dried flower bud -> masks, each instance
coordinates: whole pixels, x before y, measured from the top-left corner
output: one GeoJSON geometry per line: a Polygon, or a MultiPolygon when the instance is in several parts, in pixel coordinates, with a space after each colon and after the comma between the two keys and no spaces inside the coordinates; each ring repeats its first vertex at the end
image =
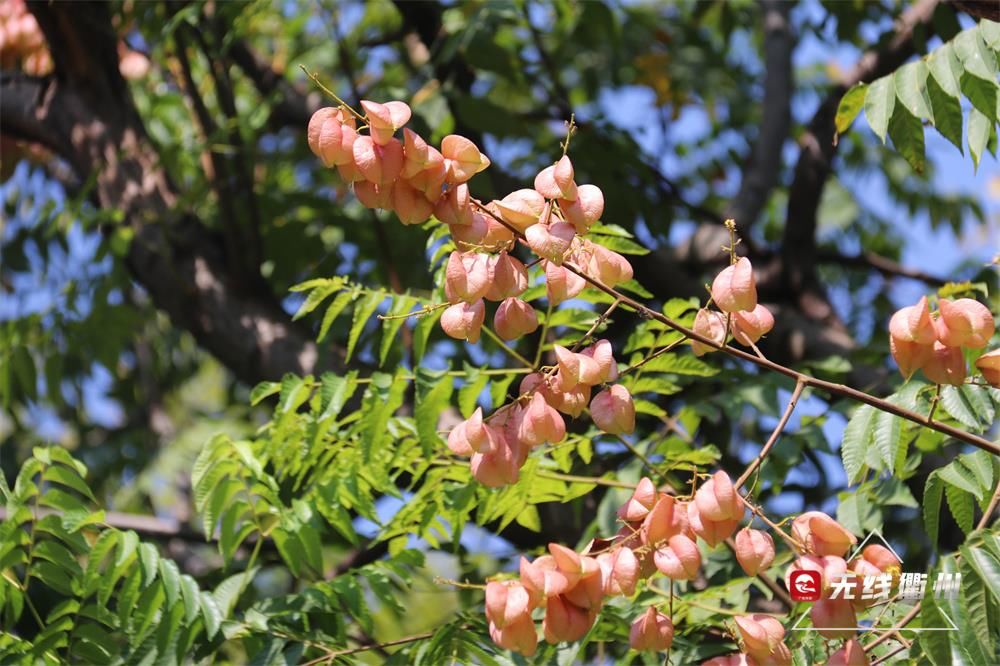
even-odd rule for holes
{"type": "Polygon", "coordinates": [[[447,194],[439,199],[434,210],[435,217],[449,225],[462,225],[471,224],[473,220],[473,208],[471,204],[471,197],[468,186],[463,183],[450,189],[447,194]]]}
{"type": "Polygon", "coordinates": [[[447,308],[442,315],[440,322],[442,328],[446,334],[453,338],[474,343],[479,340],[481,329],[485,316],[485,306],[481,299],[471,303],[457,303],[447,308]]]}
{"type": "Polygon", "coordinates": [[[596,426],[608,434],[628,434],[634,431],[635,425],[635,407],[629,391],[623,386],[619,384],[615,384],[594,397],[590,407],[592,418],[596,426]]]}
{"type": "Polygon", "coordinates": [[[976,360],[975,364],[977,368],[982,374],[984,378],[989,384],[995,388],[1000,388],[1000,348],[982,355],[976,360]]]}
{"type": "Polygon", "coordinates": [[[701,564],[701,555],[696,543],[685,535],[677,534],[669,538],[666,545],[657,548],[654,554],[654,561],[657,569],[671,580],[691,580],[696,577],[701,564]]]}
{"type": "Polygon", "coordinates": [[[933,345],[931,354],[922,367],[925,376],[931,381],[937,384],[945,384],[958,386],[964,383],[966,375],[966,363],[960,347],[948,347],[936,341],[933,345]]]}
{"type": "Polygon", "coordinates": [[[535,224],[527,228],[525,232],[525,240],[535,254],[557,265],[561,265],[571,247],[575,234],[575,229],[571,224],[563,222],[558,222],[547,225],[543,224],[535,224]]]}
{"type": "Polygon", "coordinates": [[[810,611],[810,617],[814,626],[825,639],[848,639],[854,637],[856,633],[857,620],[854,608],[850,601],[845,599],[836,599],[824,598],[814,603],[810,611]]]}
{"type": "Polygon", "coordinates": [[[946,346],[953,347],[963,346],[973,349],[980,349],[987,345],[995,330],[994,320],[988,308],[974,299],[963,298],[953,301],[943,298],[939,300],[939,316],[934,322],[938,341],[946,346]]]}
{"type": "Polygon", "coordinates": [[[746,257],[742,257],[734,264],[724,269],[714,280],[711,291],[713,300],[716,306],[724,312],[748,311],[753,310],[757,303],[757,297],[755,281],[751,263],[746,257]]]}
{"type": "Polygon", "coordinates": [[[408,225],[420,224],[429,219],[433,211],[433,204],[426,198],[422,192],[414,188],[404,181],[399,180],[392,187],[391,193],[392,207],[403,224],[408,225]]]}
{"type": "Polygon", "coordinates": [[[650,606],[645,613],[631,624],[629,643],[631,648],[640,651],[652,651],[657,652],[669,650],[672,644],[674,632],[673,624],[669,617],[657,611],[655,607],[650,606]]]}
{"type": "Polygon", "coordinates": [[[505,299],[498,307],[494,317],[494,329],[498,336],[505,340],[513,340],[535,331],[539,325],[537,315],[531,305],[515,297],[505,299]]]}
{"type": "Polygon", "coordinates": [[[448,183],[453,184],[463,183],[490,165],[490,160],[482,154],[473,142],[466,138],[458,135],[447,135],[442,142],[441,153],[445,159],[447,171],[446,179],[448,183]]]}
{"type": "Polygon", "coordinates": [[[545,198],[554,199],[566,199],[571,201],[577,199],[577,187],[574,181],[575,173],[570,158],[564,155],[557,163],[542,170],[536,177],[534,181],[534,189],[545,198]]]}
{"type": "Polygon", "coordinates": [[[555,306],[578,295],[586,286],[586,280],[572,272],[552,262],[545,262],[547,297],[551,305],[555,306]]]}
{"type": "MultiPolygon", "coordinates": [[[[724,344],[726,335],[726,316],[718,312],[703,308],[698,310],[694,322],[692,331],[721,345],[724,344]]],[[[717,351],[717,349],[693,339],[690,340],[693,353],[697,356],[701,356],[707,353],[717,351]]]]}
{"type": "Polygon", "coordinates": [[[728,474],[720,469],[697,489],[694,500],[701,518],[713,521],[741,520],[745,512],[745,506],[743,501],[728,474]]]}
{"type": "Polygon", "coordinates": [[[775,557],[775,547],[772,537],[764,531],[746,528],[737,533],[735,540],[735,551],[738,562],[747,575],[756,576],[759,572],[768,570],[775,557]]]}
{"type": "Polygon", "coordinates": [[[856,537],[827,514],[819,511],[809,511],[798,516],[792,523],[791,531],[793,536],[805,545],[807,552],[820,556],[828,555],[843,557],[851,547],[857,542],[856,537]]]}
{"type": "Polygon", "coordinates": [[[520,189],[509,194],[501,200],[496,202],[496,206],[503,220],[523,233],[531,226],[538,223],[545,205],[544,198],[534,190],[528,189],[520,189]]]}
{"type": "Polygon", "coordinates": [[[487,300],[499,301],[507,298],[519,296],[528,288],[528,275],[527,270],[523,263],[506,252],[501,252],[492,259],[492,268],[493,280],[485,296],[487,300]]]}
{"type": "Polygon", "coordinates": [[[643,477],[636,486],[630,499],[618,509],[617,516],[627,522],[643,521],[657,503],[658,494],[654,485],[648,477],[643,477]]]}
{"type": "Polygon", "coordinates": [[[573,225],[579,234],[585,234],[594,223],[599,221],[604,211],[605,201],[602,191],[595,185],[586,184],[578,187],[576,200],[560,199],[558,203],[565,219],[573,225]]]}
{"type": "Polygon", "coordinates": [[[501,582],[493,581],[486,584],[485,597],[485,607],[487,619],[501,629],[508,625],[525,618],[530,619],[532,606],[528,591],[524,587],[519,581],[509,580],[501,582]]]}
{"type": "Polygon", "coordinates": [[[863,647],[857,639],[853,638],[845,642],[843,646],[832,654],[827,661],[825,666],[870,666],[871,662],[863,647]]]}
{"type": "Polygon", "coordinates": [[[523,618],[506,626],[502,629],[491,623],[489,627],[490,636],[494,643],[500,647],[530,657],[536,653],[538,640],[536,629],[534,624],[529,615],[527,619],[523,618]]]}
{"type": "Polygon", "coordinates": [[[545,401],[544,397],[539,393],[535,393],[522,413],[518,432],[520,441],[527,446],[536,446],[545,442],[555,443],[560,441],[566,436],[565,424],[561,415],[545,401]]]}
{"type": "Polygon", "coordinates": [[[391,139],[383,145],[377,144],[371,136],[358,136],[352,146],[353,161],[366,180],[379,185],[390,185],[400,176],[403,164],[403,146],[397,139],[391,139]]]}
{"type": "Polygon", "coordinates": [[[756,342],[764,335],[772,330],[775,322],[773,315],[764,305],[758,304],[751,311],[736,311],[732,316],[733,337],[739,343],[748,346],[756,342]]]}
{"type": "Polygon", "coordinates": [[[889,328],[890,336],[900,341],[929,345],[933,343],[936,338],[936,331],[930,315],[927,298],[923,296],[917,304],[902,308],[895,313],[890,320],[889,328]]]}
{"type": "Polygon", "coordinates": [[[411,116],[411,109],[407,104],[401,101],[392,101],[382,104],[362,99],[361,105],[365,112],[369,127],[370,134],[375,143],[379,145],[387,145],[392,139],[394,132],[408,122],[411,116]]]}

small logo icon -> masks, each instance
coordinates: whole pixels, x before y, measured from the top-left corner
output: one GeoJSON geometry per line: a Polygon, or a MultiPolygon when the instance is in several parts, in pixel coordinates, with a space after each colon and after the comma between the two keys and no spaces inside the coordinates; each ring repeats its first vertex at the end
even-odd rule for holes
{"type": "Polygon", "coordinates": [[[791,598],[795,601],[802,601],[811,602],[818,601],[821,596],[821,576],[819,572],[806,570],[795,570],[791,572],[789,579],[791,598]]]}

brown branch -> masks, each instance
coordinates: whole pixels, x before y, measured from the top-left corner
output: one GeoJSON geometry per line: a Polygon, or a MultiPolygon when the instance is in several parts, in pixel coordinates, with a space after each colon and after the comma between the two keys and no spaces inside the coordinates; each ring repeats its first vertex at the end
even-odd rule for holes
{"type": "MultiPolygon", "coordinates": [[[[668,317],[594,278],[570,262],[564,260],[562,267],[581,277],[591,285],[636,311],[641,317],[655,320],[693,340],[740,360],[751,363],[766,370],[787,376],[806,386],[818,389],[826,393],[851,399],[932,429],[996,455],[1000,455],[1000,446],[983,438],[942,422],[929,419],[922,415],[848,386],[816,378],[750,353],[717,342],[681,325],[668,317]]],[[[495,220],[523,240],[523,234],[491,211],[478,200],[473,200],[473,205],[481,212],[495,220]]]]}
{"type": "Polygon", "coordinates": [[[1000,483],[999,481],[994,493],[980,520],[976,526],[976,530],[981,530],[987,527],[992,516],[1000,503],[1000,483]]]}
{"type": "Polygon", "coordinates": [[[947,280],[914,268],[907,267],[891,259],[872,252],[866,251],[856,255],[844,255],[834,251],[819,249],[817,253],[817,259],[822,263],[828,263],[848,267],[854,267],[874,270],[886,277],[902,277],[921,281],[933,286],[943,286],[947,280]]]}

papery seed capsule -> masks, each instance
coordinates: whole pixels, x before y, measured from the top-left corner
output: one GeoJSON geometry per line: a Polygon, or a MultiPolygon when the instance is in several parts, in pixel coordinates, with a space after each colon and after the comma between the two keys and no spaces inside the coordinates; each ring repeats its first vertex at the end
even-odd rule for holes
{"type": "Polygon", "coordinates": [[[751,262],[745,257],[741,257],[736,263],[724,269],[715,279],[712,286],[712,298],[716,306],[724,312],[732,312],[753,310],[757,303],[757,293],[751,262]]]}
{"type": "Polygon", "coordinates": [[[631,626],[629,642],[632,649],[643,651],[652,651],[657,652],[669,650],[672,644],[674,632],[673,624],[669,617],[657,611],[655,607],[650,606],[644,614],[634,621],[631,626]]]}

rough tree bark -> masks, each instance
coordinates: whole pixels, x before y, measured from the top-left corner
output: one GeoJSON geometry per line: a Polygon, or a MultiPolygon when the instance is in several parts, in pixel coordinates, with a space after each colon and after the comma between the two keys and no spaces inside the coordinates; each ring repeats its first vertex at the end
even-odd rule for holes
{"type": "Polygon", "coordinates": [[[287,372],[310,373],[320,364],[319,352],[308,331],[294,324],[259,274],[237,268],[231,254],[240,248],[227,247],[221,237],[188,211],[178,208],[178,195],[147,136],[118,68],[117,39],[106,3],[88,3],[32,3],[30,7],[45,34],[55,65],[55,75],[42,79],[3,73],[0,101],[5,133],[36,141],[52,149],[71,164],[83,180],[94,174],[96,202],[104,208],[121,210],[134,235],[126,261],[137,282],[146,289],[155,305],[167,313],[176,325],[191,332],[202,347],[214,355],[240,379],[248,383],[277,378],[287,372]]]}

